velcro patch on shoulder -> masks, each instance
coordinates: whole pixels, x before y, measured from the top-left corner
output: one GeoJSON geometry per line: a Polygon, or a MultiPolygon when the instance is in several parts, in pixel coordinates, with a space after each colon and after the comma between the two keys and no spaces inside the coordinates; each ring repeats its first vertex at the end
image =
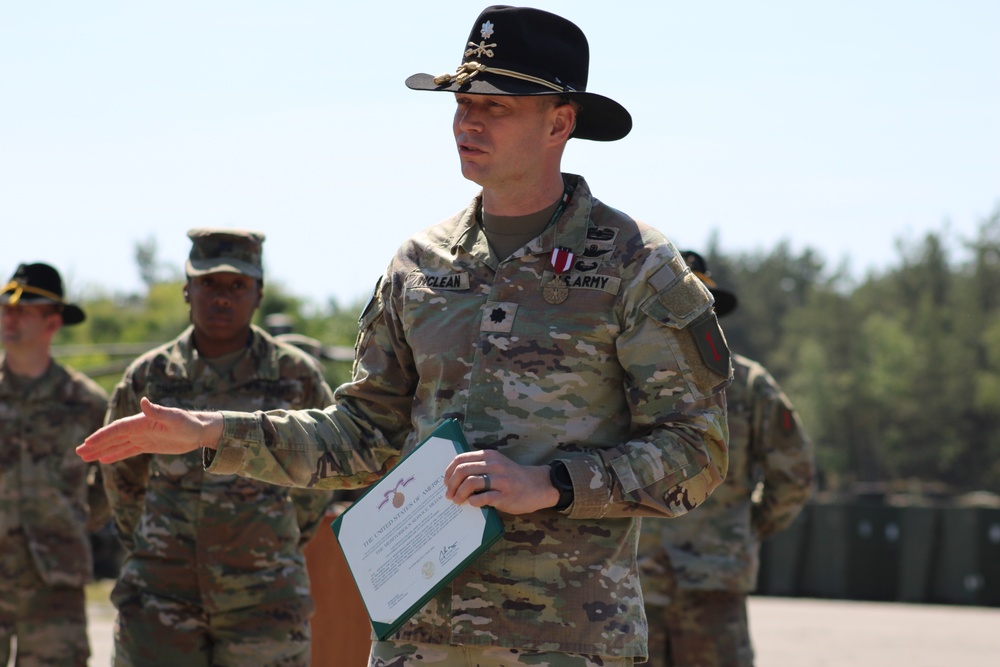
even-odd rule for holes
{"type": "Polygon", "coordinates": [[[647,314],[662,323],[677,328],[683,328],[710,308],[713,298],[705,285],[691,271],[686,269],[678,273],[669,265],[665,265],[650,278],[649,283],[658,292],[641,307],[647,314]]]}

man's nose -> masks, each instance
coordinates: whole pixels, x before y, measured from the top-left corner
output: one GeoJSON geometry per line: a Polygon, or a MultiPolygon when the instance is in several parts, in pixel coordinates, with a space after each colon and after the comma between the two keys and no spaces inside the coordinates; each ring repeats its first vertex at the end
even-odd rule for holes
{"type": "Polygon", "coordinates": [[[473,131],[481,131],[482,125],[477,111],[471,105],[465,109],[459,110],[456,114],[456,125],[462,132],[473,131]]]}

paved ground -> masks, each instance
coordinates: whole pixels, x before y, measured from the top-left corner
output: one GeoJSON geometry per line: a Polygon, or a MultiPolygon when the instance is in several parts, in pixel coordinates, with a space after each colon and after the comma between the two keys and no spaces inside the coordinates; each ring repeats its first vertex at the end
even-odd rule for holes
{"type": "MultiPolygon", "coordinates": [[[[1000,609],[994,608],[878,603],[770,597],[752,597],[750,604],[751,629],[757,650],[757,667],[1000,667],[1000,609]]],[[[111,634],[113,611],[108,603],[93,595],[88,609],[92,647],[91,667],[108,667],[111,663],[111,634]]]]}
{"type": "Polygon", "coordinates": [[[751,631],[756,647],[758,667],[1000,667],[1000,608],[862,602],[792,598],[753,597],[750,604],[751,631]]]}

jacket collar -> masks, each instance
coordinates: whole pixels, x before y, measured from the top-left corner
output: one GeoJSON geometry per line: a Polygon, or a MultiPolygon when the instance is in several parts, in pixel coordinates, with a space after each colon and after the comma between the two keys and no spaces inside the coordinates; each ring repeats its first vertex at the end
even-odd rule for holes
{"type": "MultiPolygon", "coordinates": [[[[280,379],[280,373],[276,343],[270,335],[255,325],[251,325],[251,339],[246,353],[237,363],[233,370],[234,377],[239,377],[242,383],[258,380],[266,380],[271,381],[280,379]]],[[[194,345],[193,336],[194,331],[193,326],[189,326],[176,340],[175,345],[178,354],[167,354],[167,362],[163,371],[166,376],[175,379],[193,379],[206,365],[194,345]]]]}
{"type": "Polygon", "coordinates": [[[68,376],[67,371],[53,359],[44,374],[28,384],[27,390],[14,380],[5,363],[5,354],[0,353],[0,397],[10,397],[16,400],[22,400],[29,399],[33,400],[50,398],[58,395],[61,387],[65,386],[65,381],[68,376]]]}
{"type": "MultiPolygon", "coordinates": [[[[594,202],[590,189],[582,176],[564,173],[563,179],[572,189],[571,199],[566,209],[556,222],[523,248],[515,252],[513,256],[519,256],[525,253],[547,255],[557,248],[567,248],[577,256],[581,256],[585,249],[591,214],[594,202]]],[[[473,200],[465,211],[461,213],[450,243],[453,253],[462,250],[476,256],[489,257],[488,245],[485,234],[477,222],[477,214],[482,204],[482,191],[473,200]]]]}

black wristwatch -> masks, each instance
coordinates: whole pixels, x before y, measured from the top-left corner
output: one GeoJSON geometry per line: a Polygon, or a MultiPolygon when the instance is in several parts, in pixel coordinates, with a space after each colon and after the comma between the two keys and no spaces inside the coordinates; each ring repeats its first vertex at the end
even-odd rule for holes
{"type": "Polygon", "coordinates": [[[552,508],[561,511],[567,509],[573,502],[575,497],[571,477],[565,464],[561,461],[554,461],[550,463],[550,479],[551,483],[559,492],[559,498],[558,503],[552,508]]]}

